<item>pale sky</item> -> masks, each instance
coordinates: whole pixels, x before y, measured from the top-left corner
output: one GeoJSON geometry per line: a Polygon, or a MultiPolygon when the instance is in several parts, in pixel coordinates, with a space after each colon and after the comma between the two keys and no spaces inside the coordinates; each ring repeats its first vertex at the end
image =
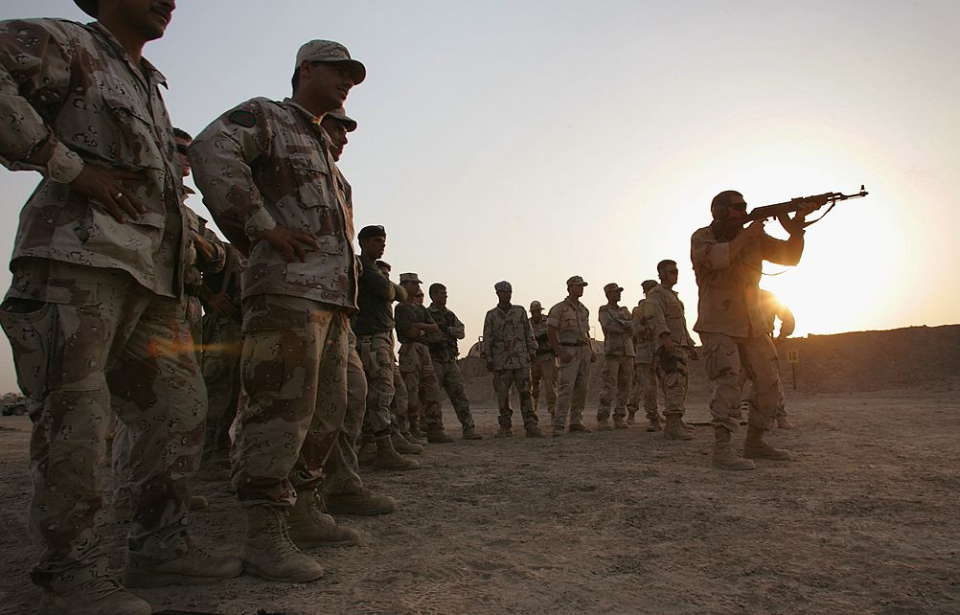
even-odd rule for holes
{"type": "MultiPolygon", "coordinates": [[[[492,285],[503,278],[514,284],[514,303],[551,305],[565,296],[565,279],[579,273],[590,283],[584,296],[594,325],[607,281],[624,285],[624,305],[636,305],[642,279],[654,278],[657,261],[671,257],[681,264],[679,290],[691,329],[696,319],[697,291],[689,261],[689,236],[710,221],[709,200],[722,189],[738,189],[753,206],[829,191],[854,192],[864,183],[871,196],[842,204],[807,233],[807,251],[799,267],[763,281],[796,312],[799,335],[959,322],[960,288],[950,270],[960,261],[958,175],[960,168],[960,2],[883,0],[780,2],[492,1],[317,2],[306,0],[180,0],[165,38],[148,45],[144,54],[167,76],[171,90],[163,93],[175,124],[195,134],[223,111],[253,96],[288,97],[296,50],[310,38],[339,40],[368,68],[367,80],[351,92],[346,111],[359,122],[340,165],[354,188],[355,225],[382,224],[388,229],[387,259],[398,274],[409,270],[449,286],[450,305],[468,327],[463,354],[481,332],[484,313],[497,302],[492,285]]],[[[9,254],[20,208],[40,179],[35,173],[0,171],[6,213],[0,214],[0,247],[9,254]]],[[[88,20],[69,0],[3,0],[0,18],[52,16],[88,20]]],[[[0,351],[0,392],[16,388],[8,347],[0,351]]],[[[2,269],[0,289],[9,286],[9,273],[2,269]]],[[[189,204],[205,215],[199,196],[189,204]]]]}

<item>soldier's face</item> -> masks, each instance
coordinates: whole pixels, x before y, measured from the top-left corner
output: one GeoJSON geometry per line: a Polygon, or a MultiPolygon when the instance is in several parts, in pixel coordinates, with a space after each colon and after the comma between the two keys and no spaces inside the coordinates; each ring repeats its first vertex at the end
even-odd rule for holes
{"type": "Polygon", "coordinates": [[[499,299],[500,303],[507,304],[511,303],[512,295],[512,291],[498,290],[496,293],[499,299]]]}
{"type": "Polygon", "coordinates": [[[536,321],[540,320],[542,316],[542,309],[536,308],[538,309],[535,309],[531,310],[531,314],[532,318],[536,321]]]}
{"type": "Polygon", "coordinates": [[[436,291],[431,295],[431,299],[433,303],[440,307],[446,306],[448,297],[447,289],[441,289],[436,291]]]}
{"type": "Polygon", "coordinates": [[[176,147],[182,170],[183,177],[188,177],[191,173],[191,168],[188,153],[188,149],[191,143],[190,140],[178,136],[175,137],[176,147]]]}
{"type": "Polygon", "coordinates": [[[324,113],[335,110],[343,105],[354,83],[349,71],[344,67],[334,63],[304,61],[301,65],[300,83],[298,93],[302,92],[317,108],[323,110],[324,113]]]}
{"type": "Polygon", "coordinates": [[[668,286],[675,285],[678,280],[678,268],[674,265],[668,265],[660,274],[661,281],[663,285],[668,286]]]}
{"type": "Polygon", "coordinates": [[[161,38],[170,22],[176,6],[175,0],[100,0],[99,20],[117,23],[123,23],[124,27],[135,32],[145,41],[155,40],[161,38]]]}
{"type": "Polygon", "coordinates": [[[581,284],[569,284],[568,287],[568,292],[571,297],[579,298],[583,296],[584,288],[581,284]]]}
{"type": "Polygon", "coordinates": [[[325,117],[321,122],[321,125],[332,141],[331,154],[335,161],[339,161],[342,155],[344,147],[348,143],[347,130],[345,125],[338,120],[329,117],[325,117]]]}
{"type": "Polygon", "coordinates": [[[381,258],[385,252],[386,238],[385,236],[377,236],[373,237],[370,237],[360,240],[361,251],[366,255],[370,256],[371,260],[377,260],[381,258]]]}
{"type": "Polygon", "coordinates": [[[607,295],[608,300],[616,302],[620,302],[622,295],[622,290],[616,289],[610,291],[607,295]]]}

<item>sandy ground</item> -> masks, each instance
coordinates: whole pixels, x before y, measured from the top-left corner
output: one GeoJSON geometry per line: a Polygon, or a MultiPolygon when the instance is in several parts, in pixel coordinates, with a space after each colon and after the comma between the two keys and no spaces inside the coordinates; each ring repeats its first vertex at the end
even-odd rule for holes
{"type": "MultiPolygon", "coordinates": [[[[213,586],[141,591],[156,609],[227,613],[440,612],[742,612],[919,613],[960,612],[960,392],[955,385],[914,390],[790,398],[789,407],[799,429],[772,434],[772,441],[797,452],[796,462],[761,462],[755,472],[727,473],[709,468],[710,428],[698,426],[694,442],[675,443],[637,429],[534,440],[519,437],[429,446],[418,472],[366,474],[369,487],[400,499],[401,510],[379,518],[342,518],[365,535],[362,547],[313,550],[328,572],[323,580],[309,585],[275,584],[245,576],[213,586]]],[[[26,468],[29,424],[25,416],[0,419],[0,449],[3,489],[0,583],[2,613],[33,613],[39,596],[26,576],[33,558],[24,518],[30,489],[26,468]]],[[[212,497],[213,507],[195,515],[194,533],[207,545],[238,549],[243,526],[242,514],[224,484],[206,483],[200,489],[212,497]]],[[[109,538],[114,566],[122,566],[123,528],[111,525],[109,538]]],[[[484,434],[495,432],[495,410],[481,407],[475,415],[484,434]]],[[[706,421],[703,400],[692,400],[690,420],[706,421]]],[[[448,411],[447,427],[457,421],[448,411]]]]}

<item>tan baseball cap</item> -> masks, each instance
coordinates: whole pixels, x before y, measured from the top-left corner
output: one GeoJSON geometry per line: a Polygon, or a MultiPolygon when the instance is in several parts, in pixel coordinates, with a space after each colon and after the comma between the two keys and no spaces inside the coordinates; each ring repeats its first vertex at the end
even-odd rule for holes
{"type": "Polygon", "coordinates": [[[616,283],[607,283],[603,288],[605,294],[609,294],[611,292],[615,290],[623,291],[624,289],[616,283]]]}
{"type": "Polygon", "coordinates": [[[341,107],[331,112],[328,112],[325,116],[340,122],[346,127],[347,133],[356,130],[358,123],[354,120],[345,114],[345,108],[341,107]]]}
{"type": "Polygon", "coordinates": [[[337,63],[346,66],[350,71],[355,85],[359,85],[365,78],[366,72],[364,65],[359,61],[352,59],[347,48],[337,42],[325,40],[313,40],[301,46],[297,55],[296,64],[298,68],[304,61],[337,63]]]}
{"type": "Polygon", "coordinates": [[[407,272],[409,273],[401,273],[399,279],[401,284],[404,283],[423,283],[419,278],[417,273],[407,272]]]}

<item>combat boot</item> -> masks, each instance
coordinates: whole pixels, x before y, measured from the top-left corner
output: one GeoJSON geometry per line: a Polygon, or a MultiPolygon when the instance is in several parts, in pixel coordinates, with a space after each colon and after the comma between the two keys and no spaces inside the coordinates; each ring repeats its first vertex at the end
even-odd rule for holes
{"type": "Polygon", "coordinates": [[[794,425],[789,420],[787,416],[778,416],[776,419],[777,429],[790,430],[794,429],[794,425]]]}
{"type": "Polygon", "coordinates": [[[589,433],[593,431],[581,423],[574,423],[569,425],[569,432],[572,433],[576,432],[585,433],[589,433]]]}
{"type": "Polygon", "coordinates": [[[475,427],[471,427],[463,429],[463,434],[462,436],[464,440],[482,440],[483,438],[482,434],[477,433],[475,427]]]}
{"type": "Polygon", "coordinates": [[[269,505],[253,505],[245,508],[246,518],[246,539],[243,553],[241,557],[246,571],[255,576],[272,581],[302,583],[314,581],[321,578],[325,572],[319,563],[299,550],[292,540],[288,532],[286,514],[282,508],[269,505]]]}
{"type": "Polygon", "coordinates": [[[682,417],[680,419],[680,425],[682,429],[689,432],[693,432],[695,429],[694,427],[688,424],[684,421],[682,417]]]}
{"type": "MultiPolygon", "coordinates": [[[[391,441],[397,453],[411,455],[418,455],[422,453],[424,449],[422,445],[408,441],[404,436],[398,433],[391,434],[391,441]]],[[[371,464],[375,458],[375,454],[371,459],[371,464]]],[[[375,449],[375,447],[370,448],[375,449]]]]}
{"type": "Polygon", "coordinates": [[[597,418],[597,431],[608,431],[613,429],[609,422],[608,418],[597,418]]]}
{"type": "Polygon", "coordinates": [[[376,470],[400,471],[413,470],[419,469],[420,465],[416,460],[406,458],[400,455],[393,446],[390,435],[376,438],[376,456],[373,465],[376,470]]]}
{"type": "Polygon", "coordinates": [[[614,416],[614,429],[628,429],[627,423],[622,416],[614,416]]]}
{"type": "Polygon", "coordinates": [[[552,437],[560,437],[564,435],[565,431],[563,427],[554,427],[552,430],[552,437]]]}
{"type": "Polygon", "coordinates": [[[39,607],[39,613],[46,615],[150,615],[153,611],[150,604],[129,592],[114,577],[98,575],[79,583],[75,583],[68,587],[60,587],[61,583],[55,582],[43,587],[39,607]]]}
{"type": "Polygon", "coordinates": [[[298,494],[296,503],[289,513],[288,522],[288,534],[295,544],[301,547],[352,545],[360,543],[360,534],[354,530],[339,526],[332,516],[324,512],[323,502],[318,492],[314,491],[298,494]]]}
{"type": "Polygon", "coordinates": [[[188,509],[191,510],[198,510],[203,509],[209,507],[209,501],[204,496],[200,495],[190,495],[187,501],[188,509]]]}
{"type": "Polygon", "coordinates": [[[324,494],[324,501],[327,511],[334,514],[339,514],[371,516],[387,514],[395,511],[397,506],[396,501],[391,497],[383,495],[376,495],[364,488],[357,492],[336,494],[324,494]]]}
{"type": "Polygon", "coordinates": [[[658,432],[663,430],[663,424],[661,418],[658,413],[656,417],[648,418],[648,425],[646,429],[647,432],[658,432]]]}
{"type": "Polygon", "coordinates": [[[513,436],[512,428],[508,427],[500,427],[494,436],[496,438],[508,438],[513,436]]]}
{"type": "Polygon", "coordinates": [[[746,459],[761,459],[781,461],[788,461],[792,459],[791,453],[784,449],[778,449],[771,446],[763,441],[763,435],[764,431],[749,424],[747,431],[747,435],[744,443],[743,456],[746,459]]]}
{"type": "Polygon", "coordinates": [[[693,439],[693,436],[687,431],[682,428],[679,415],[666,415],[666,425],[663,431],[663,435],[666,439],[687,441],[693,439]]]}
{"type": "Polygon", "coordinates": [[[715,442],[712,457],[712,463],[715,468],[726,470],[751,470],[755,468],[754,462],[748,459],[745,459],[736,454],[731,444],[731,432],[722,427],[715,427],[715,442]]]}
{"type": "Polygon", "coordinates": [[[411,430],[400,434],[406,441],[412,444],[416,445],[425,446],[427,443],[426,438],[422,436],[415,436],[411,430]]]}
{"type": "Polygon", "coordinates": [[[531,438],[543,438],[547,436],[535,425],[533,425],[525,428],[525,433],[526,437],[531,438]]]}
{"type": "Polygon", "coordinates": [[[213,583],[238,576],[243,571],[240,559],[234,556],[219,556],[211,554],[193,544],[187,536],[185,540],[185,551],[170,558],[155,558],[141,552],[127,550],[123,579],[124,586],[132,588],[154,588],[172,585],[196,585],[213,583]]]}
{"type": "Polygon", "coordinates": [[[363,466],[372,466],[376,457],[376,448],[373,437],[369,435],[363,435],[360,439],[358,452],[357,453],[358,465],[363,466]]]}
{"type": "Polygon", "coordinates": [[[450,436],[441,428],[434,428],[427,432],[426,436],[429,443],[451,443],[455,440],[450,436]]]}
{"type": "Polygon", "coordinates": [[[628,416],[626,420],[627,424],[635,424],[635,417],[636,411],[632,410],[628,412],[628,416]]]}
{"type": "Polygon", "coordinates": [[[419,427],[415,425],[411,425],[409,433],[414,439],[419,440],[427,440],[427,434],[419,429],[419,427]]]}

